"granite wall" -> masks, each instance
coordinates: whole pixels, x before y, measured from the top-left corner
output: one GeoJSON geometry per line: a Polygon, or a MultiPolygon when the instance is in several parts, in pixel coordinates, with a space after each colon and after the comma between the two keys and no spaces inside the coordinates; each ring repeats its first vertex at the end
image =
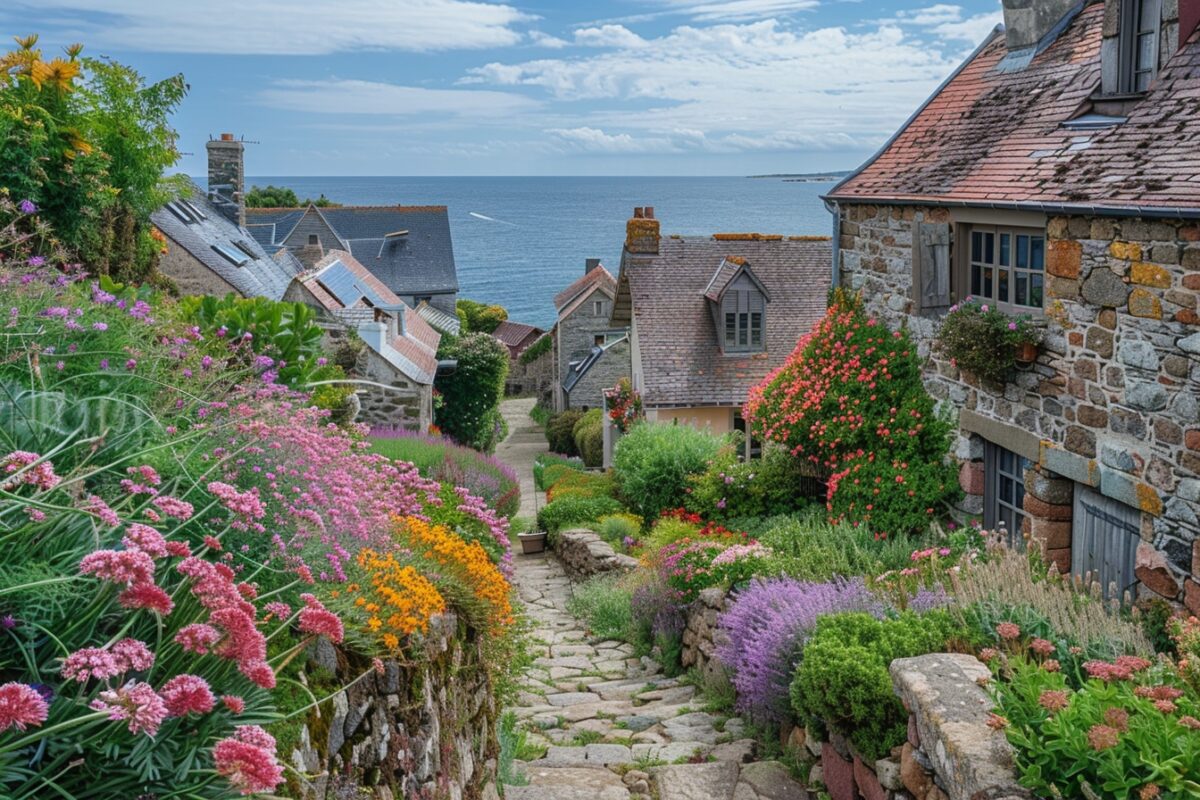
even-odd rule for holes
{"type": "Polygon", "coordinates": [[[568,576],[573,580],[582,580],[601,574],[623,571],[631,571],[638,567],[638,561],[633,557],[615,552],[611,546],[592,531],[583,529],[561,531],[551,536],[554,551],[559,557],[568,576]]]}
{"type": "Polygon", "coordinates": [[[311,711],[298,732],[285,744],[281,737],[281,754],[296,771],[287,773],[287,795],[304,800],[492,800],[498,798],[495,783],[497,753],[496,720],[498,714],[478,635],[450,614],[436,620],[419,653],[409,660],[384,661],[382,673],[373,668],[371,659],[337,649],[324,640],[311,653],[305,672],[312,694],[323,697],[321,684],[350,685],[329,703],[311,711]]]}

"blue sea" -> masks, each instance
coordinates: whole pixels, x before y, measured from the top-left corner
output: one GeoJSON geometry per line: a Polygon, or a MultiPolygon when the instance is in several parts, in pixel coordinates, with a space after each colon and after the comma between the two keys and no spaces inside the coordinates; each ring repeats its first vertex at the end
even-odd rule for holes
{"type": "Polygon", "coordinates": [[[659,177],[308,177],[248,176],[247,186],[272,184],[292,188],[301,199],[323,195],[338,203],[368,205],[448,205],[461,296],[507,307],[511,319],[549,328],[555,320],[552,296],[582,274],[585,258],[598,257],[615,275],[623,243],[625,223],[635,206],[654,206],[664,234],[705,235],[718,232],[748,232],[829,235],[832,220],[818,197],[832,186],[827,182],[801,182],[772,178],[717,177],[701,178],[659,177]]]}

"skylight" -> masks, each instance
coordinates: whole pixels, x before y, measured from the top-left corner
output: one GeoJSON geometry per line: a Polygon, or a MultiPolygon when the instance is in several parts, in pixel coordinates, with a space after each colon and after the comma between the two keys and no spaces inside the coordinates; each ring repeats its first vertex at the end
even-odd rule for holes
{"type": "Polygon", "coordinates": [[[244,254],[238,250],[223,244],[213,244],[212,249],[228,261],[235,266],[239,267],[247,263],[250,259],[244,254]]]}
{"type": "Polygon", "coordinates": [[[167,203],[166,208],[178,219],[185,224],[193,224],[199,221],[199,218],[194,215],[178,201],[172,201],[167,203]]]}
{"type": "Polygon", "coordinates": [[[257,259],[259,256],[246,241],[238,239],[232,243],[240,250],[252,259],[257,259]]]}

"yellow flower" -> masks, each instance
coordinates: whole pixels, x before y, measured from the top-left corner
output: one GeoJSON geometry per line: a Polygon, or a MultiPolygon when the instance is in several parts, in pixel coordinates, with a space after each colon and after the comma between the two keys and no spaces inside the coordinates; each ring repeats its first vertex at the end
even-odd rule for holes
{"type": "Polygon", "coordinates": [[[49,63],[47,79],[54,84],[57,89],[64,92],[72,91],[74,78],[80,74],[80,67],[78,63],[57,58],[49,63]]]}

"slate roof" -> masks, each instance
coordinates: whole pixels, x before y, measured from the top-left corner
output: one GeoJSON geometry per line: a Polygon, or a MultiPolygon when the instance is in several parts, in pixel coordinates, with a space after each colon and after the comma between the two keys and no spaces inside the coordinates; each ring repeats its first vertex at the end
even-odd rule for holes
{"type": "Polygon", "coordinates": [[[594,345],[586,358],[581,361],[571,364],[567,375],[563,381],[563,389],[569,393],[604,356],[614,346],[628,340],[628,334],[624,334],[602,345],[594,345]]]}
{"type": "MultiPolygon", "coordinates": [[[[305,209],[288,208],[246,209],[247,226],[260,242],[269,245],[281,245],[307,212],[322,216],[352,255],[395,292],[405,295],[439,294],[458,291],[458,283],[447,210],[446,206],[351,206],[328,208],[309,207],[305,209]],[[386,234],[408,231],[406,235],[386,239],[386,234]]],[[[306,243],[292,243],[295,249],[306,243]]]]}
{"type": "Polygon", "coordinates": [[[875,157],[829,192],[829,198],[849,202],[942,200],[967,204],[1001,204],[1037,208],[1039,204],[1105,208],[1182,209],[1194,216],[1200,209],[1200,30],[1169,60],[1124,123],[1096,130],[1071,129],[1062,123],[1091,109],[1086,100],[1099,86],[1104,4],[1085,6],[1053,43],[1019,71],[996,69],[1008,51],[1003,33],[999,28],[875,157]]]}
{"type": "Polygon", "coordinates": [[[532,335],[542,334],[542,329],[524,323],[514,322],[506,320],[500,323],[491,335],[507,347],[513,348],[518,347],[522,344],[532,335]]]}
{"type": "Polygon", "coordinates": [[[193,185],[191,195],[184,200],[174,200],[151,214],[151,222],[169,239],[202,263],[246,297],[266,297],[273,300],[281,299],[288,286],[301,267],[294,257],[273,258],[247,230],[240,228],[225,216],[207,199],[203,190],[193,185]],[[214,246],[227,248],[231,254],[245,256],[246,262],[239,267],[214,250],[214,246]],[[245,245],[245,252],[238,244],[245,245]]]}
{"type": "Polygon", "coordinates": [[[391,340],[380,354],[411,379],[424,384],[432,383],[437,369],[437,350],[441,336],[417,312],[406,304],[349,253],[335,250],[329,252],[314,268],[296,278],[330,314],[354,330],[363,323],[374,321],[374,308],[381,308],[393,314],[403,314],[403,331],[391,340]]]}
{"type": "Polygon", "coordinates": [[[596,286],[606,289],[611,293],[615,292],[616,286],[616,280],[608,270],[602,265],[598,265],[554,296],[554,304],[560,317],[566,313],[566,307],[596,286]]]}
{"type": "Polygon", "coordinates": [[[427,301],[422,301],[417,306],[416,310],[418,314],[437,330],[457,337],[461,331],[461,322],[456,315],[452,315],[431,305],[427,301]]]}
{"type": "Polygon", "coordinates": [[[749,389],[785,360],[798,342],[824,314],[830,281],[831,241],[823,237],[723,241],[712,237],[662,237],[658,255],[622,254],[613,324],[625,323],[621,316],[631,305],[637,351],[640,356],[643,401],[652,406],[742,405],[749,389]],[[706,294],[716,269],[730,256],[743,259],[770,294],[766,309],[766,353],[723,355],[706,294]]]}

